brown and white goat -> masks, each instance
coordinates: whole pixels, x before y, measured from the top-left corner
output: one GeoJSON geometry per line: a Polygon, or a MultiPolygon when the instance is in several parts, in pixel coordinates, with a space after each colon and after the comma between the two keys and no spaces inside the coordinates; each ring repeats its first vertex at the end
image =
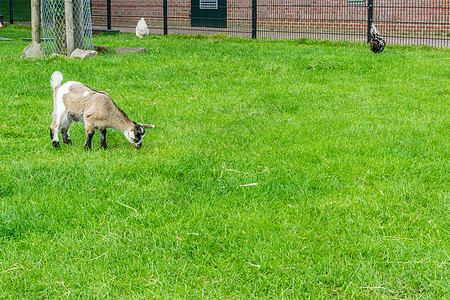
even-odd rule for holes
{"type": "Polygon", "coordinates": [[[60,147],[58,134],[60,130],[65,144],[72,144],[69,134],[69,130],[73,121],[85,123],[86,139],[84,146],[89,150],[91,147],[91,141],[94,134],[94,128],[99,131],[101,139],[101,146],[106,149],[106,128],[111,128],[119,130],[123,133],[129,142],[133,144],[136,148],[140,148],[142,144],[142,140],[145,135],[145,128],[152,128],[156,126],[148,125],[134,122],[116,105],[106,92],[99,92],[81,83],[73,81],[69,81],[62,85],[63,77],[61,72],[57,71],[52,74],[50,83],[53,90],[54,105],[53,118],[53,122],[50,126],[50,133],[53,145],[56,149],[60,147]]]}

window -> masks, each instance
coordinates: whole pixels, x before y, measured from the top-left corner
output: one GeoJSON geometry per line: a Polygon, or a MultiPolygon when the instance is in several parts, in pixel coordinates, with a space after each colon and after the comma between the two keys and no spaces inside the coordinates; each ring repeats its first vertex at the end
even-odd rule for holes
{"type": "Polygon", "coordinates": [[[200,0],[200,9],[218,9],[218,0],[200,0]]]}
{"type": "Polygon", "coordinates": [[[351,5],[365,5],[366,1],[364,0],[348,0],[348,4],[351,5]]]}

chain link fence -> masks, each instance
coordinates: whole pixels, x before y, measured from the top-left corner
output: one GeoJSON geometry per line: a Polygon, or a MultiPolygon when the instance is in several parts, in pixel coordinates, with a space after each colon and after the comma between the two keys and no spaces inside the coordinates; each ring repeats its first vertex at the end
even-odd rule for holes
{"type": "MultiPolygon", "coordinates": [[[[64,0],[41,0],[41,20],[42,38],[46,55],[54,53],[61,54],[67,54],[67,37],[66,32],[65,9],[64,0]]],[[[74,48],[92,50],[93,48],[92,26],[91,15],[90,0],[73,0],[74,40],[74,48]]]]}

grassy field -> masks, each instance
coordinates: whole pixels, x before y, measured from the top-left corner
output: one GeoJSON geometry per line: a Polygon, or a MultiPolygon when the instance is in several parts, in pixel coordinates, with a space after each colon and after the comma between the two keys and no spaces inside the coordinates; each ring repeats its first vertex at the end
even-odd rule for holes
{"type": "Polygon", "coordinates": [[[95,37],[95,45],[147,47],[148,53],[124,55],[107,54],[83,61],[60,58],[21,61],[20,54],[28,43],[20,39],[32,35],[27,27],[7,26],[0,33],[15,40],[0,43],[0,299],[109,298],[113,299],[184,298],[290,298],[369,298],[446,299],[450,297],[449,264],[450,259],[449,138],[450,50],[444,49],[389,45],[382,54],[373,55],[367,45],[343,42],[253,40],[220,36],[151,36],[143,41],[130,34],[95,37]],[[141,149],[136,150],[119,131],[108,130],[108,151],[101,150],[98,132],[94,137],[92,151],[84,151],[84,124],[76,122],[71,129],[72,145],[53,150],[49,134],[53,101],[48,79],[55,70],[61,71],[67,80],[81,81],[95,89],[107,91],[115,101],[134,121],[156,124],[157,128],[148,130],[141,149]]]}

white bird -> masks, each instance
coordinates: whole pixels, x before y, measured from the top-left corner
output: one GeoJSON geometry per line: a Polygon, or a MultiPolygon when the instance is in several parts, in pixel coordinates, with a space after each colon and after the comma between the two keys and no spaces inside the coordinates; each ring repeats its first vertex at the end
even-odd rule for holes
{"type": "Polygon", "coordinates": [[[146,23],[144,19],[145,18],[141,18],[139,22],[137,23],[136,30],[136,36],[140,38],[144,38],[148,36],[149,35],[149,31],[146,23]]]}

